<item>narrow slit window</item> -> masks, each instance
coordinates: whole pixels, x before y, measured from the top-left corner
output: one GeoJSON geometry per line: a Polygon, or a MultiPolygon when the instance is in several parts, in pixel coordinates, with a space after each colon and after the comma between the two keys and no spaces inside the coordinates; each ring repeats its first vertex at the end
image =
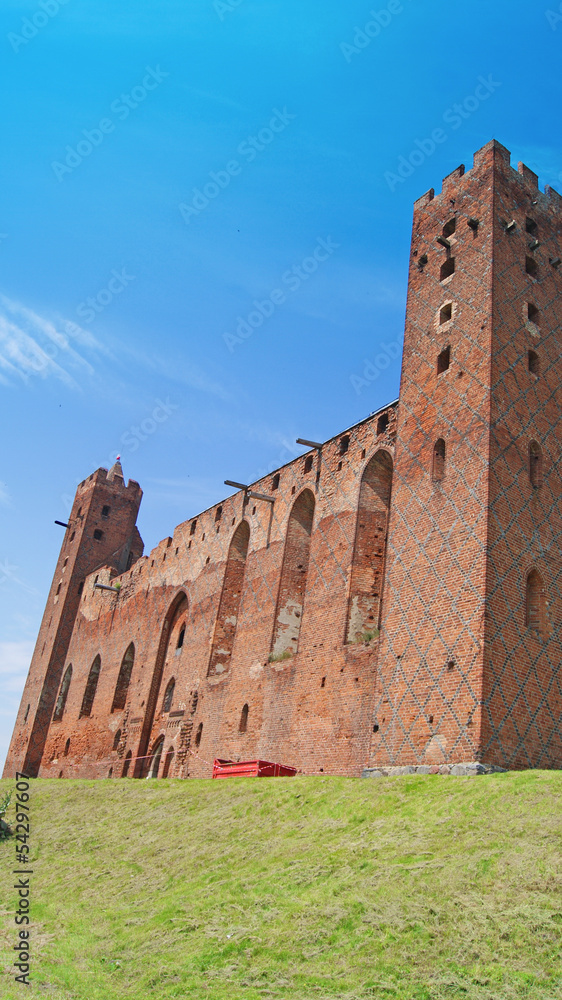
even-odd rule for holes
{"type": "Polygon", "coordinates": [[[115,734],[114,737],[113,741],[113,745],[112,747],[114,751],[118,748],[121,738],[121,729],[118,729],[115,734]]]}
{"type": "Polygon", "coordinates": [[[350,439],[349,435],[346,435],[340,439],[339,454],[343,455],[348,452],[349,447],[350,439]]]}
{"type": "Polygon", "coordinates": [[[445,475],[446,453],[446,445],[444,439],[438,439],[435,443],[433,451],[432,472],[432,477],[433,481],[441,481],[445,475]]]}
{"type": "Polygon", "coordinates": [[[179,631],[177,643],[176,648],[178,649],[182,648],[184,643],[186,630],[184,625],[179,631]]]}
{"type": "Polygon", "coordinates": [[[194,742],[196,747],[199,747],[201,742],[203,727],[203,723],[199,723],[199,725],[196,733],[194,742]]]}
{"type": "Polygon", "coordinates": [[[222,506],[219,506],[216,511],[215,516],[215,520],[216,522],[220,521],[222,517],[222,513],[223,509],[222,506]]]}
{"type": "Polygon", "coordinates": [[[86,717],[90,717],[95,696],[97,689],[101,665],[101,659],[99,653],[95,658],[90,669],[79,715],[79,718],[86,717]]]}
{"type": "Polygon", "coordinates": [[[533,323],[538,326],[539,324],[540,315],[539,310],[536,305],[531,302],[527,302],[527,317],[528,321],[533,323]]]}
{"type": "Polygon", "coordinates": [[[248,721],[249,707],[247,703],[245,703],[242,709],[239,726],[239,732],[244,734],[247,730],[247,723],[248,721]]]}
{"type": "Polygon", "coordinates": [[[526,256],[525,261],[525,269],[527,274],[531,277],[536,278],[538,274],[538,266],[536,262],[533,257],[526,256]]]}
{"type": "Polygon", "coordinates": [[[132,750],[128,750],[126,755],[124,761],[122,772],[122,777],[124,778],[128,776],[130,766],[132,758],[132,750]]]}
{"type": "Polygon", "coordinates": [[[105,504],[102,508],[102,517],[106,518],[109,516],[110,510],[110,506],[106,505],[105,504]]]}
{"type": "Polygon", "coordinates": [[[450,346],[448,346],[442,350],[438,356],[437,363],[437,375],[441,374],[445,372],[449,369],[450,365],[450,346]]]}
{"type": "Polygon", "coordinates": [[[279,487],[280,479],[280,474],[275,474],[273,477],[271,487],[272,491],[276,491],[279,487]]]}
{"type": "Polygon", "coordinates": [[[311,471],[312,469],[313,461],[313,457],[308,455],[305,459],[304,466],[304,472],[305,474],[311,471]]]}
{"type": "Polygon", "coordinates": [[[452,319],[452,303],[445,303],[442,307],[441,306],[439,320],[441,326],[452,319]]]}
{"type": "Polygon", "coordinates": [[[526,586],[526,626],[539,634],[542,630],[544,614],[544,599],[542,579],[536,570],[532,570],[527,577],[526,586]]]}
{"type": "Polygon", "coordinates": [[[537,353],[532,350],[528,350],[528,369],[531,374],[539,376],[540,372],[540,366],[539,357],[537,353]]]}
{"type": "Polygon", "coordinates": [[[450,257],[441,265],[440,272],[440,281],[443,281],[447,278],[454,274],[455,270],[455,257],[450,257]]]}
{"type": "Polygon", "coordinates": [[[451,236],[455,233],[456,227],[456,217],[452,217],[443,227],[443,236],[447,238],[451,236]]]}
{"type": "Polygon", "coordinates": [[[166,688],[163,701],[162,710],[163,713],[168,713],[171,709],[173,701],[173,697],[175,688],[175,680],[172,678],[169,682],[166,688]]]}
{"type": "Polygon", "coordinates": [[[190,534],[191,536],[195,535],[195,534],[197,527],[197,520],[195,519],[191,524],[190,530],[190,534]]]}
{"type": "Polygon", "coordinates": [[[69,689],[72,677],[72,665],[69,665],[64,675],[62,682],[53,717],[53,721],[59,721],[62,719],[64,712],[69,689]]]}
{"type": "Polygon", "coordinates": [[[537,488],[541,486],[542,482],[542,453],[539,445],[534,441],[529,444],[529,479],[532,487],[537,488]]]}

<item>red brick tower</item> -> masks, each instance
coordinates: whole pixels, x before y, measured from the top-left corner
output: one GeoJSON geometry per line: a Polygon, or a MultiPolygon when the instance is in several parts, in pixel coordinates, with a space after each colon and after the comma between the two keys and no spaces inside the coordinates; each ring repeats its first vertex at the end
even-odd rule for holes
{"type": "Polygon", "coordinates": [[[61,549],[21,702],[4,771],[4,776],[12,776],[18,768],[32,777],[38,774],[53,712],[86,576],[102,566],[109,565],[119,574],[143,554],[143,544],[135,524],[142,494],[139,484],[131,480],[125,487],[121,465],[118,460],[109,472],[101,467],[78,486],[61,549]]]}
{"type": "Polygon", "coordinates": [[[505,767],[560,767],[559,729],[561,647],[559,633],[562,614],[559,538],[562,526],[559,375],[562,270],[560,240],[562,198],[550,188],[540,193],[535,175],[521,163],[516,173],[505,148],[494,140],[475,154],[472,171],[460,167],[445,179],[439,197],[432,190],[415,203],[406,324],[375,716],[369,766],[431,764],[471,759],[505,767]]]}

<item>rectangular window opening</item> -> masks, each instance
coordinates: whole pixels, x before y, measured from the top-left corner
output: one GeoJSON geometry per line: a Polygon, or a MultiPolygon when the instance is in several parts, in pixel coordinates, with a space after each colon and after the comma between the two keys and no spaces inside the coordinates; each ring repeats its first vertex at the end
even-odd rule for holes
{"type": "Polygon", "coordinates": [[[525,267],[526,273],[530,275],[531,277],[536,278],[538,274],[538,266],[536,262],[533,257],[526,256],[525,261],[525,267]]]}
{"type": "Polygon", "coordinates": [[[440,281],[444,281],[444,280],[452,275],[455,271],[455,257],[450,257],[443,263],[440,269],[440,281]]]}
{"type": "Polygon", "coordinates": [[[439,320],[441,326],[452,319],[452,303],[450,302],[443,305],[440,310],[440,315],[439,320]]]}
{"type": "Polygon", "coordinates": [[[442,350],[438,356],[437,363],[437,375],[441,374],[445,372],[449,369],[450,365],[450,346],[448,346],[442,350]]]}
{"type": "Polygon", "coordinates": [[[538,226],[535,220],[529,217],[526,217],[526,221],[525,226],[526,232],[535,235],[538,231],[538,226]]]}
{"type": "Polygon", "coordinates": [[[443,236],[447,238],[455,233],[456,227],[456,217],[452,217],[443,227],[443,236]]]}

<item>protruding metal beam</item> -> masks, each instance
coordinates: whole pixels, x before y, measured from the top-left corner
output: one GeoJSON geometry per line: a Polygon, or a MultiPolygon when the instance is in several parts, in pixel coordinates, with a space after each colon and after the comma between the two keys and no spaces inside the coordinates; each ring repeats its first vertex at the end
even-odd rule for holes
{"type": "Polygon", "coordinates": [[[250,488],[247,492],[248,497],[255,499],[262,500],[273,504],[275,502],[275,498],[253,491],[250,488]]]}
{"type": "Polygon", "coordinates": [[[54,523],[63,527],[68,528],[68,523],[63,522],[58,520],[55,520],[54,523]]]}
{"type": "Polygon", "coordinates": [[[99,589],[107,591],[115,592],[116,593],[120,593],[120,587],[118,588],[105,585],[97,583],[94,584],[94,589],[99,589]]]}
{"type": "Polygon", "coordinates": [[[250,488],[248,485],[233,481],[225,480],[224,484],[238,489],[247,492],[250,488]]]}
{"type": "Polygon", "coordinates": [[[312,448],[319,450],[322,450],[323,444],[313,441],[301,438],[296,439],[296,443],[312,448]]]}

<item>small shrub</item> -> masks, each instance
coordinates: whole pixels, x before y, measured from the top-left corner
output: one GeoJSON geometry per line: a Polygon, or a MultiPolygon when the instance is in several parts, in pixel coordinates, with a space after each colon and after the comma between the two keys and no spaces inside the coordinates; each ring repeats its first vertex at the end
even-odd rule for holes
{"type": "Polygon", "coordinates": [[[13,835],[13,830],[6,821],[5,823],[4,817],[11,800],[11,792],[9,792],[0,803],[0,840],[8,839],[9,837],[13,835]]]}
{"type": "Polygon", "coordinates": [[[364,631],[358,635],[354,641],[357,643],[363,643],[368,644],[374,639],[378,638],[380,633],[378,628],[372,628],[374,629],[364,631]]]}
{"type": "Polygon", "coordinates": [[[269,656],[269,662],[277,662],[286,660],[292,657],[292,651],[288,649],[279,654],[271,653],[269,656]]]}

